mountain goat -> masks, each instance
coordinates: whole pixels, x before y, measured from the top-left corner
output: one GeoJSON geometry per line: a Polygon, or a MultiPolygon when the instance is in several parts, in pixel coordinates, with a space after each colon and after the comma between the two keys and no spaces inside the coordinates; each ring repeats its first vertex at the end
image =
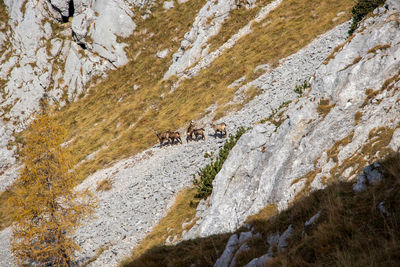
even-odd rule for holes
{"type": "Polygon", "coordinates": [[[177,142],[182,144],[182,139],[181,141],[180,133],[178,132],[170,132],[169,130],[169,138],[171,142],[172,146],[173,145],[176,143],[177,140],[177,142]]]}
{"type": "Polygon", "coordinates": [[[226,124],[225,123],[215,124],[211,123],[210,125],[214,130],[215,132],[214,137],[216,138],[218,134],[219,131],[221,138],[227,134],[226,128],[226,124]]]}
{"type": "Polygon", "coordinates": [[[205,130],[204,128],[200,128],[198,129],[194,129],[193,132],[196,142],[198,139],[199,136],[202,140],[205,140],[205,130]]]}
{"type": "Polygon", "coordinates": [[[169,138],[170,131],[160,133],[159,134],[156,130],[155,133],[158,138],[160,142],[160,146],[161,148],[166,140],[168,141],[168,144],[170,144],[170,136],[169,138]]]}
{"type": "Polygon", "coordinates": [[[188,128],[187,129],[186,136],[187,134],[186,141],[188,142],[193,140],[193,137],[192,137],[194,129],[194,125],[192,120],[191,120],[188,128]]]}

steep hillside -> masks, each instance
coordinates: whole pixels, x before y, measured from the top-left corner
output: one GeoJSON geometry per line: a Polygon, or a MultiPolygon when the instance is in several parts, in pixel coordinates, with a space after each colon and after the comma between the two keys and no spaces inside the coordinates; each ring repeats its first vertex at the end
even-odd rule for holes
{"type": "Polygon", "coordinates": [[[17,153],[17,143],[22,141],[17,134],[27,126],[31,116],[38,108],[41,97],[47,95],[55,105],[63,106],[76,99],[87,90],[87,83],[94,77],[101,77],[110,69],[126,63],[127,59],[123,49],[124,45],[116,41],[117,37],[124,37],[130,35],[135,27],[131,17],[133,13],[128,9],[128,5],[113,5],[114,1],[97,1],[93,7],[88,6],[91,1],[33,1],[35,0],[1,1],[0,73],[1,87],[0,113],[1,143],[0,147],[1,167],[1,191],[10,185],[15,178],[15,172],[17,153]],[[93,41],[90,46],[83,43],[83,38],[93,41]],[[117,13],[121,20],[111,20],[117,13]]]}
{"type": "MultiPolygon", "coordinates": [[[[222,18],[228,17],[230,11],[236,8],[235,1],[189,1],[166,11],[161,3],[154,5],[148,18],[142,21],[138,17],[136,33],[124,41],[130,44],[125,50],[132,60],[125,66],[109,73],[108,77],[98,85],[93,87],[85,98],[62,109],[58,116],[60,122],[70,129],[70,146],[76,153],[82,163],[79,168],[82,178],[112,162],[134,154],[157,142],[153,130],[177,129],[186,125],[189,120],[200,118],[209,113],[212,118],[212,107],[220,106],[219,110],[241,108],[240,102],[225,106],[232,99],[237,88],[227,86],[243,76],[250,81],[257,77],[253,72],[258,64],[272,64],[302,48],[318,35],[348,19],[348,12],[351,1],[337,1],[332,5],[319,1],[312,1],[305,5],[302,1],[288,1],[276,6],[268,16],[253,25],[249,34],[243,37],[230,49],[224,52],[207,67],[191,78],[175,84],[176,75],[163,80],[167,71],[183,60],[187,66],[181,68],[186,69],[208,54],[207,40],[217,33],[218,25],[225,28],[222,18]],[[165,57],[157,56],[158,52],[167,51],[171,52],[165,57]],[[331,22],[341,11],[348,11],[335,19],[331,22]],[[291,18],[297,17],[298,22],[294,23],[291,18]],[[316,16],[310,18],[312,11],[316,16]],[[281,21],[276,18],[286,18],[281,21]],[[200,54],[198,46],[202,47],[200,54]],[[288,46],[281,45],[288,42],[288,46]]],[[[252,18],[251,14],[241,24],[246,25],[252,18]]],[[[260,1],[259,7],[266,5],[271,1],[260,1]]],[[[244,93],[244,98],[251,98],[251,89],[248,94],[244,93]]],[[[265,70],[258,70],[257,76],[262,74],[265,70]]],[[[231,13],[238,17],[239,13],[231,13]]],[[[253,12],[254,17],[259,13],[253,12]]],[[[178,77],[183,74],[177,73],[178,77]]]]}
{"type": "MultiPolygon", "coordinates": [[[[9,161],[4,161],[3,188],[10,188],[0,196],[2,200],[12,193],[12,183],[16,176],[18,148],[24,141],[24,130],[42,95],[48,95],[58,108],[54,115],[58,123],[70,131],[65,143],[76,155],[77,188],[91,188],[99,198],[99,207],[93,220],[89,220],[80,228],[75,237],[82,249],[78,256],[79,264],[114,266],[131,252],[167,212],[177,192],[192,183],[193,176],[210,161],[209,155],[217,152],[226,140],[214,137],[208,123],[214,120],[227,122],[229,134],[243,126],[252,128],[240,138],[215,180],[211,197],[200,202],[195,215],[193,208],[181,218],[184,224],[174,238],[172,231],[167,237],[168,242],[236,231],[248,217],[264,209],[283,210],[312,190],[322,188],[334,181],[346,181],[355,177],[363,167],[398,149],[399,107],[399,6],[397,1],[389,1],[368,17],[355,34],[346,40],[353,0],[302,1],[298,0],[265,0],[241,2],[230,0],[180,1],[86,1],[67,1],[68,5],[57,5],[58,1],[43,1],[37,6],[35,1],[5,1],[8,15],[0,26],[9,38],[3,41],[0,74],[3,78],[4,100],[2,154],[9,161]],[[206,140],[160,149],[153,131],[183,130],[193,118],[197,127],[206,127],[206,140]]],[[[8,227],[0,233],[0,266],[9,266],[13,263],[8,248],[10,231],[8,227]]],[[[7,218],[12,209],[3,200],[0,205],[2,228],[9,225],[7,218]]],[[[208,264],[213,264],[222,251],[217,251],[208,264]]],[[[219,244],[226,244],[227,235],[222,237],[219,244]]]]}
{"type": "Polygon", "coordinates": [[[400,260],[398,253],[400,234],[399,230],[400,162],[400,155],[393,155],[377,164],[381,181],[376,181],[373,186],[365,187],[362,192],[354,192],[355,185],[351,182],[342,182],[331,185],[324,189],[316,191],[295,203],[292,207],[274,216],[272,209],[265,209],[255,216],[248,217],[247,224],[233,233],[214,235],[207,237],[183,241],[174,245],[161,245],[148,250],[139,257],[122,265],[139,267],[144,266],[238,266],[252,267],[257,266],[341,266],[397,266],[400,260]]]}
{"type": "Polygon", "coordinates": [[[329,56],[312,76],[309,88],[305,88],[304,95],[289,105],[286,111],[277,114],[276,118],[259,124],[241,138],[215,179],[213,193],[208,201],[208,207],[197,214],[200,219],[186,237],[204,236],[236,230],[250,215],[256,213],[268,204],[275,204],[281,210],[310,190],[321,188],[334,181],[345,181],[353,179],[362,168],[398,149],[400,95],[399,88],[400,77],[399,73],[400,61],[399,3],[395,1],[387,1],[387,5],[376,10],[373,15],[364,21],[359,30],[329,56]]]}

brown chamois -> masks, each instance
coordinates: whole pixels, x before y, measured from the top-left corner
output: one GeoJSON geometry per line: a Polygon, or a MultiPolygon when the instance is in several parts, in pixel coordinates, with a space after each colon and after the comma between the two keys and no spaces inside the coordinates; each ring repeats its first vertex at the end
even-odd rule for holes
{"type": "Polygon", "coordinates": [[[182,139],[181,141],[180,133],[178,132],[173,132],[169,131],[169,138],[171,142],[171,143],[173,146],[176,142],[177,140],[177,142],[182,144],[182,139]]]}
{"type": "Polygon", "coordinates": [[[188,129],[187,127],[186,138],[187,142],[192,141],[193,139],[192,135],[193,136],[194,127],[193,120],[191,120],[188,129]]]}
{"type": "Polygon", "coordinates": [[[215,124],[212,123],[209,125],[213,128],[215,132],[214,137],[216,138],[218,134],[218,132],[220,133],[220,137],[226,136],[227,132],[226,129],[226,125],[225,123],[215,124]]]}
{"type": "Polygon", "coordinates": [[[159,134],[156,130],[155,133],[157,136],[160,142],[160,147],[162,147],[165,141],[168,141],[168,144],[170,144],[169,131],[160,133],[159,134]]]}
{"type": "Polygon", "coordinates": [[[205,140],[205,130],[204,128],[200,128],[198,129],[194,129],[193,132],[196,142],[198,139],[199,136],[202,140],[205,140]]]}

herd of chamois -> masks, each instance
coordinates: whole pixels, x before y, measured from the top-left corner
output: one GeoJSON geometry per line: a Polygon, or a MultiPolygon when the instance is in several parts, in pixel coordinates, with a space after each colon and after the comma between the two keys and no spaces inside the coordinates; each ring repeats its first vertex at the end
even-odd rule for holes
{"type": "MultiPolygon", "coordinates": [[[[182,141],[181,136],[179,132],[173,132],[169,130],[168,131],[160,133],[159,134],[156,130],[155,133],[158,138],[160,143],[160,147],[162,147],[166,141],[168,141],[168,145],[174,145],[178,143],[182,144],[182,141]]],[[[188,143],[191,141],[205,140],[205,129],[203,128],[195,128],[194,122],[190,121],[189,127],[187,128],[186,135],[186,140],[188,143]]],[[[215,139],[218,135],[219,132],[221,138],[227,135],[226,127],[226,123],[215,124],[211,123],[210,125],[214,130],[214,135],[215,139]]]]}

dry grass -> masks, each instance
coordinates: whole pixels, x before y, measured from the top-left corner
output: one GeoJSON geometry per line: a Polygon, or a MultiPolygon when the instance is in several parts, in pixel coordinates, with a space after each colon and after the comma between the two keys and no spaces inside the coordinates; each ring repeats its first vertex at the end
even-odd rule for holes
{"type": "Polygon", "coordinates": [[[268,204],[256,214],[250,216],[246,219],[245,223],[248,223],[256,221],[268,220],[268,219],[277,214],[278,214],[278,208],[276,204],[268,204]]]}
{"type": "Polygon", "coordinates": [[[231,112],[237,111],[241,109],[248,103],[261,93],[260,89],[253,86],[252,86],[246,90],[243,96],[243,100],[239,103],[233,103],[235,104],[230,103],[222,105],[219,105],[216,110],[213,119],[214,121],[219,119],[227,115],[231,112]]]}
{"type": "Polygon", "coordinates": [[[361,111],[357,111],[355,114],[354,118],[355,122],[355,126],[358,125],[358,124],[360,121],[363,115],[361,111]]]}
{"type": "Polygon", "coordinates": [[[376,54],[378,50],[385,50],[391,47],[391,45],[390,44],[387,44],[383,45],[378,45],[373,48],[369,49],[367,53],[372,53],[376,54]]]}
{"type": "Polygon", "coordinates": [[[349,178],[361,171],[363,167],[364,167],[372,162],[376,161],[380,158],[385,157],[392,153],[391,149],[387,147],[392,139],[393,133],[395,129],[387,127],[378,127],[380,128],[375,128],[370,131],[367,142],[351,155],[341,161],[340,166],[338,162],[334,165],[330,171],[332,181],[340,181],[342,174],[346,169],[351,168],[351,172],[349,174],[349,178]]]}
{"type": "Polygon", "coordinates": [[[323,64],[327,65],[328,64],[330,60],[335,58],[336,54],[342,50],[346,44],[350,43],[354,37],[354,35],[351,36],[346,40],[347,41],[335,47],[331,54],[327,57],[323,63],[323,64]]]}
{"type": "Polygon", "coordinates": [[[5,5],[3,1],[1,1],[0,4],[0,22],[4,22],[4,23],[8,24],[8,20],[9,18],[7,10],[5,5]]]}
{"type": "MultiPolygon", "coordinates": [[[[167,81],[161,81],[163,74],[167,71],[171,58],[160,59],[154,56],[158,52],[168,47],[172,52],[177,50],[184,35],[190,28],[197,13],[206,1],[200,0],[177,5],[174,9],[164,10],[159,2],[153,7],[151,17],[143,21],[139,15],[134,19],[138,27],[134,34],[123,41],[127,43],[126,53],[131,60],[128,64],[116,70],[110,71],[107,77],[99,82],[95,81],[91,84],[85,97],[60,109],[56,116],[56,120],[69,131],[68,140],[72,140],[69,146],[78,160],[82,162],[77,169],[77,184],[89,175],[121,159],[133,155],[157,142],[152,129],[163,130],[180,128],[190,120],[202,117],[209,106],[216,103],[221,106],[230,101],[235,91],[226,86],[244,75],[251,77],[255,66],[267,63],[274,65],[282,58],[294,53],[309,43],[317,36],[350,18],[350,11],[353,4],[351,0],[312,0],[308,1],[294,0],[284,1],[278,8],[271,12],[268,18],[253,27],[253,32],[241,40],[196,77],[183,82],[173,93],[169,93],[174,77],[167,81]],[[332,23],[332,19],[342,10],[347,14],[332,23]],[[99,150],[94,158],[83,162],[87,156],[99,150]],[[138,90],[133,90],[134,85],[140,86],[138,90]]],[[[135,10],[140,15],[143,10],[135,10]]]]}
{"type": "Polygon", "coordinates": [[[347,69],[352,66],[356,64],[360,61],[361,61],[362,57],[360,56],[358,57],[356,57],[353,61],[353,62],[346,66],[342,69],[340,71],[346,70],[347,69]]]}
{"type": "Polygon", "coordinates": [[[107,191],[111,190],[112,186],[112,184],[113,184],[111,180],[108,179],[104,179],[100,181],[97,184],[96,191],[107,191]]]}
{"type": "Polygon", "coordinates": [[[214,51],[227,41],[243,27],[249,23],[257,15],[260,10],[262,6],[268,5],[273,0],[258,0],[257,3],[257,7],[251,9],[247,9],[243,6],[231,11],[227,20],[223,24],[218,34],[211,38],[208,42],[210,46],[210,51],[214,51]]]}
{"type": "MultiPolygon", "coordinates": [[[[5,28],[0,30],[2,33],[7,32],[8,29],[9,31],[9,27],[8,23],[9,17],[4,1],[0,1],[0,24],[1,26],[4,22],[5,24],[5,28]]],[[[10,42],[6,42],[0,46],[0,56],[1,58],[9,46],[10,44],[10,42]]],[[[0,82],[0,89],[2,89],[3,91],[4,84],[1,84],[0,82]]],[[[5,57],[6,61],[11,56],[9,55],[5,57]]],[[[0,63],[4,63],[2,62],[0,62],[0,63]]]]}
{"type": "Polygon", "coordinates": [[[321,99],[317,108],[317,112],[324,118],[328,115],[330,111],[335,105],[336,104],[330,104],[330,101],[327,99],[321,99]]]}
{"type": "Polygon", "coordinates": [[[8,199],[13,195],[12,190],[6,190],[0,193],[0,230],[1,230],[7,227],[11,224],[12,220],[12,215],[13,207],[9,204],[8,199]]]}
{"type": "MultiPolygon", "coordinates": [[[[348,14],[353,1],[347,0],[325,1],[321,2],[316,0],[305,2],[298,0],[290,0],[285,2],[269,15],[268,19],[255,26],[253,33],[242,40],[232,49],[214,62],[210,68],[201,72],[199,76],[186,81],[170,95],[169,93],[171,81],[160,82],[163,74],[168,68],[170,58],[160,59],[155,57],[156,52],[166,48],[174,51],[180,44],[183,34],[188,31],[197,12],[205,1],[190,1],[166,12],[159,4],[154,8],[152,17],[144,21],[135,21],[139,26],[137,33],[125,40],[130,45],[127,49],[128,56],[136,59],[120,69],[110,72],[108,77],[101,83],[93,87],[87,97],[62,109],[57,118],[60,123],[70,129],[71,148],[75,151],[77,157],[81,160],[106,144],[108,148],[100,151],[93,160],[83,163],[79,169],[81,179],[110,163],[133,154],[154,144],[156,140],[151,129],[165,130],[169,128],[174,129],[181,127],[188,121],[202,116],[206,108],[215,103],[222,105],[231,99],[235,89],[227,89],[226,86],[244,74],[251,74],[254,67],[262,63],[274,62],[299,50],[318,35],[335,26],[331,21],[339,11],[345,10],[348,14]],[[155,34],[151,37],[144,33],[144,29],[155,34]],[[132,90],[134,84],[141,86],[138,90],[132,90]],[[311,11],[318,15],[314,18],[310,15],[311,11]],[[169,38],[176,35],[179,39],[169,38]],[[115,128],[119,122],[121,127],[115,128]],[[164,93],[164,97],[159,96],[164,93]]],[[[343,16],[336,24],[345,20],[350,16],[343,16]]]]}
{"type": "Polygon", "coordinates": [[[192,202],[197,191],[193,188],[182,190],[176,197],[174,204],[169,210],[167,214],[140,243],[134,250],[132,255],[129,259],[125,259],[121,265],[122,266],[152,266],[146,263],[149,259],[143,256],[151,249],[163,245],[168,237],[177,235],[179,239],[184,231],[189,229],[194,225],[196,221],[195,217],[198,200],[196,203],[192,202]],[[182,223],[193,221],[182,229],[182,223]]]}
{"type": "Polygon", "coordinates": [[[379,90],[373,91],[375,90],[369,89],[368,89],[365,91],[366,97],[364,100],[363,105],[362,103],[361,108],[363,108],[370,103],[370,101],[376,97],[380,92],[379,90]]]}
{"type": "MultiPolygon", "coordinates": [[[[271,234],[284,232],[289,225],[293,224],[294,232],[288,243],[288,250],[283,253],[278,253],[276,248],[271,248],[276,257],[267,266],[398,266],[400,262],[400,257],[398,253],[400,246],[400,155],[394,155],[381,162],[385,178],[377,185],[357,194],[353,193],[352,183],[338,183],[312,193],[308,196],[301,199],[288,209],[272,217],[260,217],[249,220],[261,237],[252,239],[247,242],[250,248],[248,252],[241,253],[237,259],[237,266],[242,266],[246,264],[252,259],[266,253],[269,248],[267,237],[271,234]],[[321,215],[314,226],[309,227],[303,235],[304,223],[320,211],[321,215]],[[391,216],[383,216],[377,209],[377,204],[383,201],[391,216]]],[[[206,238],[185,241],[174,246],[160,246],[150,249],[138,259],[127,266],[189,266],[193,263],[197,266],[213,266],[216,260],[222,252],[231,233],[224,235],[217,235],[206,238]]],[[[237,232],[248,231],[243,228],[237,232]]],[[[264,210],[270,210],[269,206],[264,210]]]]}
{"type": "Polygon", "coordinates": [[[394,84],[400,80],[400,70],[398,70],[398,72],[394,75],[386,80],[383,84],[381,88],[381,92],[383,92],[385,90],[390,90],[394,88],[394,84]]]}
{"type": "MultiPolygon", "coordinates": [[[[398,155],[383,161],[385,180],[378,185],[358,194],[352,193],[352,183],[344,183],[331,186],[325,190],[313,193],[313,197],[318,197],[318,210],[323,211],[317,226],[303,238],[301,234],[303,226],[299,225],[290,241],[289,250],[285,253],[279,254],[271,264],[273,266],[289,265],[304,266],[398,266],[400,258],[397,252],[400,246],[400,219],[399,215],[400,199],[400,159],[398,155]],[[375,206],[383,200],[386,208],[392,213],[391,217],[386,217],[380,214],[375,206]]],[[[292,209],[307,209],[307,207],[300,207],[295,205],[292,209]]]]}

